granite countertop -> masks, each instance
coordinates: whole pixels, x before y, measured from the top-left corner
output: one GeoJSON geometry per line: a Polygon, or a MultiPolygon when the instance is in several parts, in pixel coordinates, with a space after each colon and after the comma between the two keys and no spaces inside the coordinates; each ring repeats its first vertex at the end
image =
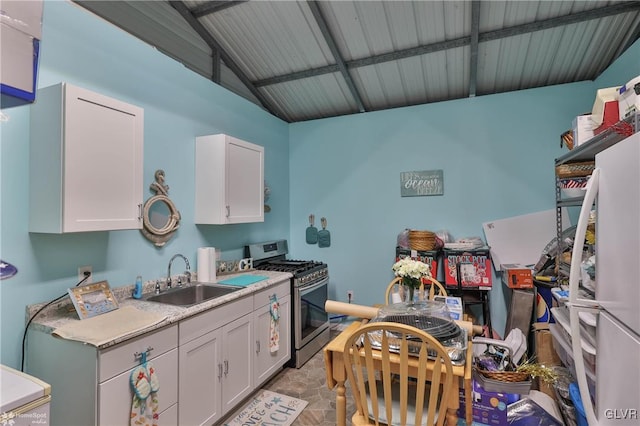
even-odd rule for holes
{"type": "MultiPolygon", "coordinates": [[[[102,349],[167,326],[173,324],[197,314],[247,296],[291,278],[292,274],[284,272],[255,270],[244,273],[227,275],[218,277],[218,281],[243,275],[254,275],[267,276],[267,279],[249,285],[229,294],[206,301],[192,306],[183,307],[131,298],[133,285],[115,288],[112,291],[118,302],[119,307],[132,306],[142,311],[160,314],[166,316],[164,320],[145,329],[124,335],[99,346],[98,349],[102,349]]],[[[30,328],[47,333],[51,333],[58,328],[75,321],[80,321],[74,307],[69,298],[64,298],[59,302],[47,307],[34,318],[30,328]]],[[[31,317],[44,303],[27,306],[27,319],[31,317]]],[[[143,293],[153,292],[155,281],[150,281],[144,284],[143,293]]]]}

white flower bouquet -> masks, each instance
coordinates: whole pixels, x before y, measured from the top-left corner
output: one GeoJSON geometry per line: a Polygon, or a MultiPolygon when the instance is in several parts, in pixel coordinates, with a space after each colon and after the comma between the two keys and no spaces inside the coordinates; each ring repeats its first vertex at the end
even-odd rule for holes
{"type": "Polygon", "coordinates": [[[394,264],[392,268],[396,276],[402,278],[404,284],[416,288],[420,286],[422,277],[423,278],[431,275],[430,270],[430,266],[423,262],[406,257],[405,257],[394,264]]]}

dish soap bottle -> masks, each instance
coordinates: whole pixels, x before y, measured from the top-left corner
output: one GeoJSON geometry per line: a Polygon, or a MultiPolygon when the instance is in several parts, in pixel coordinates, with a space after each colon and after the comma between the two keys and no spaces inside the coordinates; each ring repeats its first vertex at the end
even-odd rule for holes
{"type": "Polygon", "coordinates": [[[132,297],[136,299],[140,299],[142,296],[142,279],[140,275],[136,278],[134,290],[132,296],[132,297]]]}

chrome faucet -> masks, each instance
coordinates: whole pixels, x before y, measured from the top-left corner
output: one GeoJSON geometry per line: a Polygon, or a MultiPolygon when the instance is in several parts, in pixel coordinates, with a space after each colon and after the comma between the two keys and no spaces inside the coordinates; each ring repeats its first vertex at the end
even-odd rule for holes
{"type": "MultiPolygon", "coordinates": [[[[179,257],[183,259],[185,263],[186,267],[186,271],[185,272],[187,284],[191,282],[190,265],[188,259],[184,255],[180,254],[175,254],[170,260],[168,265],[167,280],[167,289],[170,289],[172,287],[171,272],[171,267],[173,260],[179,257]]],[[[182,281],[179,277],[178,282],[178,287],[182,287],[182,281]]]]}

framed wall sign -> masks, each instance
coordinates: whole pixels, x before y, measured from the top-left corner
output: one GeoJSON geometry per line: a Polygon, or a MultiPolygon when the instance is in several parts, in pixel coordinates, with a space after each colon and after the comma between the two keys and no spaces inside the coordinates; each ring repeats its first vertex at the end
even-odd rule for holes
{"type": "Polygon", "coordinates": [[[444,195],[443,170],[430,170],[428,171],[413,171],[401,172],[400,176],[401,190],[401,197],[424,196],[444,195]]]}
{"type": "Polygon", "coordinates": [[[118,309],[117,301],[113,294],[107,281],[102,281],[96,283],[83,286],[70,288],[68,292],[80,319],[90,318],[113,310],[118,309]]]}

